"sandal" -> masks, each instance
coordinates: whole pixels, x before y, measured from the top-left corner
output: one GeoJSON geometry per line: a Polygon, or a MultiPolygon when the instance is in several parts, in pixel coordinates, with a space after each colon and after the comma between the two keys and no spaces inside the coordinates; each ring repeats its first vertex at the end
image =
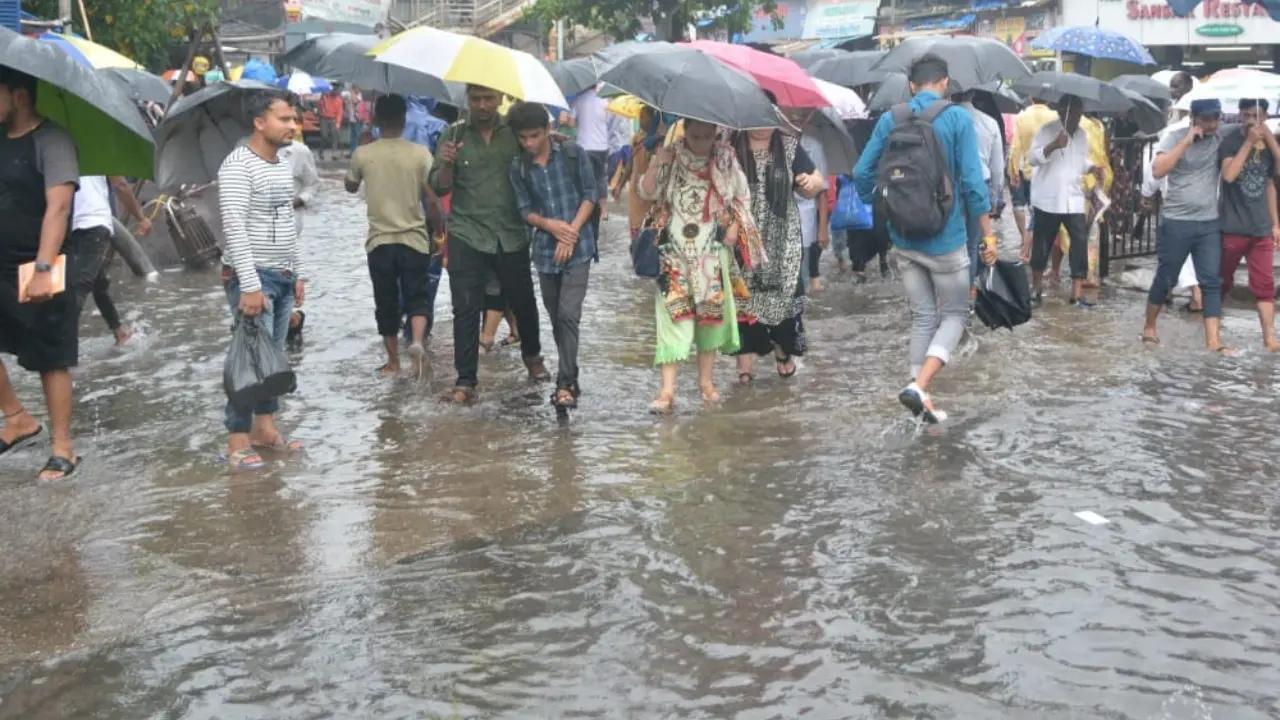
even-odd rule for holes
{"type": "Polygon", "coordinates": [[[754,377],[753,373],[747,372],[740,372],[738,375],[738,381],[740,386],[750,386],[754,381],[754,377]]]}
{"type": "Polygon", "coordinates": [[[34,431],[16,438],[11,442],[0,440],[0,456],[10,452],[18,450],[35,442],[43,431],[43,426],[38,425],[34,431]]]}
{"type": "Polygon", "coordinates": [[[442,401],[457,405],[469,405],[475,402],[477,394],[474,388],[463,386],[456,386],[445,393],[442,397],[442,401]]]}
{"type": "Polygon", "coordinates": [[[293,439],[287,439],[280,434],[275,442],[268,444],[253,443],[250,448],[261,450],[269,450],[279,452],[300,452],[305,448],[304,444],[301,440],[293,439]]]}
{"type": "Polygon", "coordinates": [[[37,476],[38,481],[50,482],[71,479],[76,473],[80,466],[82,458],[78,456],[73,460],[69,460],[60,456],[52,455],[48,460],[37,476]],[[47,478],[42,475],[47,472],[57,472],[62,474],[58,477],[47,478]]]}
{"type": "Polygon", "coordinates": [[[550,399],[551,405],[559,409],[577,409],[578,405],[577,400],[577,393],[571,388],[559,388],[551,394],[550,399]]]}
{"type": "Polygon", "coordinates": [[[265,467],[266,463],[256,450],[252,447],[248,447],[230,454],[227,459],[228,463],[233,471],[244,471],[260,469],[265,467]]]}
{"type": "Polygon", "coordinates": [[[530,381],[535,382],[549,382],[552,378],[541,357],[525,361],[525,363],[530,381]]]}
{"type": "Polygon", "coordinates": [[[798,366],[794,361],[794,357],[784,354],[780,357],[775,354],[775,360],[779,377],[784,379],[788,379],[795,376],[798,371],[798,366]],[[783,369],[790,363],[792,369],[788,372],[783,369]]]}
{"type": "Polygon", "coordinates": [[[508,335],[497,345],[502,348],[513,346],[521,343],[520,337],[515,335],[508,335]]]}

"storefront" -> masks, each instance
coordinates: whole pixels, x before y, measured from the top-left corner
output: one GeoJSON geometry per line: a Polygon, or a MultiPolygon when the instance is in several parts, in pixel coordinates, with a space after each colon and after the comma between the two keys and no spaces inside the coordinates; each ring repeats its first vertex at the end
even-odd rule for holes
{"type": "Polygon", "coordinates": [[[1211,72],[1224,67],[1247,66],[1272,71],[1280,55],[1280,22],[1271,19],[1261,5],[1222,0],[1205,0],[1186,18],[1176,17],[1162,0],[1099,0],[1095,2],[1063,2],[1064,23],[1068,25],[1098,25],[1129,35],[1148,47],[1159,62],[1167,66],[1184,66],[1198,74],[1211,72]]]}
{"type": "Polygon", "coordinates": [[[805,40],[816,46],[833,46],[856,39],[871,37],[874,33],[879,0],[778,0],[773,15],[758,7],[753,11],[750,31],[735,39],[745,42],[777,44],[805,40]],[[781,26],[774,26],[774,14],[779,19],[781,26]]]}

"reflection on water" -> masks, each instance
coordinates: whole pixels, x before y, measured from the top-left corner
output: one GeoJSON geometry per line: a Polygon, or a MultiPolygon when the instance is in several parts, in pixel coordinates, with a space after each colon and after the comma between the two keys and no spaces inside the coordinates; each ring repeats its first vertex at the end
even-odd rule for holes
{"type": "MultiPolygon", "coordinates": [[[[118,301],[143,332],[131,348],[116,352],[96,316],[86,318],[76,429],[87,470],[75,484],[42,487],[25,480],[44,459],[37,448],[0,459],[0,718],[978,718],[1267,718],[1280,716],[1280,560],[1275,502],[1275,359],[1205,357],[1192,319],[1168,319],[1158,352],[1138,346],[1142,296],[1115,290],[1094,313],[1069,310],[1052,298],[1032,324],[1011,334],[978,331],[936,389],[955,421],[917,436],[892,395],[905,380],[905,304],[893,282],[856,286],[834,278],[808,320],[814,351],[793,383],[762,378],[752,389],[730,389],[731,362],[720,363],[725,405],[657,421],[644,413],[657,379],[650,367],[649,286],[628,276],[620,220],[613,221],[585,316],[583,409],[563,428],[545,404],[545,389],[526,386],[517,352],[483,358],[478,406],[446,408],[432,398],[452,383],[450,324],[431,341],[432,372],[424,383],[383,381],[362,246],[362,209],[329,178],[325,206],[308,224],[314,281],[298,395],[286,402],[284,425],[311,445],[307,455],[257,475],[230,477],[215,460],[222,444],[220,374],[229,321],[213,274],[169,273],[151,287],[121,278],[118,301]],[[1093,509],[1111,522],[1093,527],[1072,514],[1093,509]]],[[[1226,324],[1244,345],[1255,341],[1253,320],[1243,313],[1226,324]]],[[[20,395],[36,404],[37,384],[20,376],[20,395]]],[[[696,397],[690,372],[681,397],[696,397]]]]}

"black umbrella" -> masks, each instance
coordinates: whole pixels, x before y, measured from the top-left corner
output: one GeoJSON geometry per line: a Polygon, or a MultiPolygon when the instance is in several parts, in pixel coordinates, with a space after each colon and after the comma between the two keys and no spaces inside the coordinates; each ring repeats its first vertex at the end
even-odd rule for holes
{"type": "Polygon", "coordinates": [[[1080,98],[1083,102],[1083,111],[1099,113],[1125,113],[1133,106],[1131,100],[1122,92],[1108,83],[1085,75],[1052,71],[1041,71],[1025,79],[1016,81],[1013,86],[1014,90],[1026,96],[1040,98],[1051,104],[1068,95],[1080,98]]]}
{"type": "Polygon", "coordinates": [[[930,36],[909,38],[890,51],[872,69],[884,71],[908,72],[913,62],[927,53],[936,54],[947,62],[949,76],[962,91],[997,80],[1016,80],[1029,77],[1031,73],[1023,61],[1007,46],[999,41],[969,36],[958,37],[930,36]]]}
{"type": "Polygon", "coordinates": [[[224,159],[253,129],[249,100],[263,92],[284,96],[285,92],[271,85],[249,80],[223,82],[208,86],[175,102],[156,131],[157,148],[156,159],[156,184],[162,191],[171,192],[186,184],[206,184],[214,181],[224,159]]]}
{"type": "Polygon", "coordinates": [[[1132,107],[1128,112],[1104,113],[1122,117],[1129,117],[1137,126],[1141,132],[1150,135],[1158,134],[1167,124],[1167,113],[1151,100],[1133,89],[1121,89],[1122,93],[1131,101],[1132,107]]]}
{"type": "Polygon", "coordinates": [[[129,93],[130,98],[136,102],[154,102],[162,105],[167,104],[172,94],[172,85],[161,78],[144,70],[128,68],[105,68],[95,71],[107,76],[120,85],[129,93]]]}
{"type": "Polygon", "coordinates": [[[879,85],[867,103],[868,110],[874,112],[886,111],[895,105],[909,101],[912,96],[907,77],[904,73],[894,72],[885,74],[879,85]]]}
{"type": "Polygon", "coordinates": [[[1005,114],[1015,114],[1021,111],[1026,104],[1023,98],[1002,83],[998,82],[991,82],[972,88],[978,92],[983,92],[991,96],[998,112],[1005,114]]]}
{"type": "Polygon", "coordinates": [[[1168,86],[1145,75],[1128,74],[1115,77],[1109,82],[1118,89],[1134,91],[1146,98],[1162,109],[1167,109],[1172,102],[1172,98],[1168,86]]]}
{"type": "Polygon", "coordinates": [[[604,74],[626,59],[638,54],[668,52],[681,49],[678,45],[661,41],[648,42],[634,41],[626,41],[604,47],[590,56],[596,65],[597,76],[602,78],[604,74]]]}
{"type": "Polygon", "coordinates": [[[1026,322],[1032,318],[1031,293],[1025,267],[1020,263],[998,260],[993,266],[982,266],[977,273],[977,295],[975,301],[975,313],[984,324],[993,329],[1002,327],[1010,329],[1026,322]]]}
{"type": "Polygon", "coordinates": [[[574,96],[596,86],[599,82],[596,63],[590,58],[576,58],[558,62],[543,62],[547,69],[566,98],[574,96]]]}
{"type": "Polygon", "coordinates": [[[791,55],[789,58],[805,69],[810,69],[817,63],[821,61],[842,56],[848,54],[848,51],[843,50],[836,48],[819,48],[815,49],[805,50],[791,55]]]}
{"type": "Polygon", "coordinates": [[[154,141],[151,132],[128,93],[119,83],[82,65],[52,43],[37,41],[0,26],[0,64],[38,78],[37,111],[67,131],[75,141],[81,175],[123,175],[148,178],[153,174],[154,141]]]}
{"type": "Polygon", "coordinates": [[[883,51],[856,51],[846,52],[839,56],[819,61],[808,69],[813,77],[848,87],[854,87],[883,81],[889,73],[873,69],[887,54],[883,51]]]}
{"type": "Polygon", "coordinates": [[[858,159],[858,153],[854,142],[838,112],[833,108],[823,108],[814,112],[804,133],[812,136],[822,144],[827,175],[851,174],[858,159]]]}
{"type": "Polygon", "coordinates": [[[370,91],[434,98],[459,107],[465,104],[465,87],[459,83],[447,83],[434,76],[414,71],[404,67],[378,62],[366,53],[381,41],[376,36],[335,33],[311,38],[296,46],[281,58],[285,64],[302,70],[314,76],[345,83],[370,91]]]}
{"type": "Polygon", "coordinates": [[[768,98],[751,77],[716,60],[708,54],[689,48],[676,48],[657,52],[636,52],[601,74],[600,79],[629,93],[661,111],[740,130],[779,127],[786,125],[768,98]]]}

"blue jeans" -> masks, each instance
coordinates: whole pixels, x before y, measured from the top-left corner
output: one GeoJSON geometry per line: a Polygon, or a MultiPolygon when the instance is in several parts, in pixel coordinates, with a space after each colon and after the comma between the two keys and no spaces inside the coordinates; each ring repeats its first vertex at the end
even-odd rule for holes
{"type": "MultiPolygon", "coordinates": [[[[262,327],[269,328],[273,338],[281,349],[285,348],[290,316],[293,309],[295,277],[291,271],[263,268],[257,270],[263,293],[267,300],[265,308],[259,317],[262,327]]],[[[249,433],[252,427],[252,415],[273,415],[278,411],[279,405],[278,399],[273,398],[254,407],[235,407],[228,401],[224,414],[225,426],[230,433],[249,433]]],[[[240,283],[234,272],[224,267],[224,287],[233,318],[239,313],[240,283]]]]}
{"type": "Polygon", "coordinates": [[[1157,271],[1149,292],[1149,304],[1160,306],[1165,302],[1170,292],[1176,285],[1182,267],[1190,255],[1203,296],[1203,317],[1222,317],[1221,276],[1222,239],[1219,220],[1197,221],[1163,219],[1157,243],[1157,271]]]}
{"type": "Polygon", "coordinates": [[[364,123],[357,121],[349,123],[349,140],[350,152],[354,153],[358,147],[360,139],[364,131],[364,123]]]}

